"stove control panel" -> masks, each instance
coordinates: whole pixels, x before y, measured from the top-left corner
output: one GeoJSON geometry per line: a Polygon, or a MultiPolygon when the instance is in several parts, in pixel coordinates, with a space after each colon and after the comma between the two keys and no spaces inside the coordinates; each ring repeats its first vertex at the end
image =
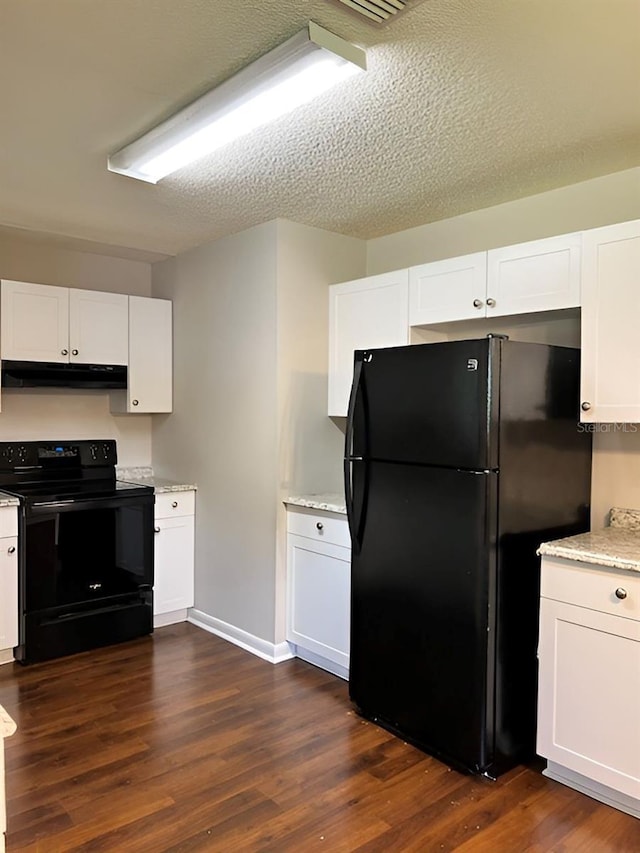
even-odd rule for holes
{"type": "Polygon", "coordinates": [[[14,471],[22,469],[41,469],[48,470],[77,468],[114,467],[117,462],[116,440],[77,440],[69,442],[34,441],[30,442],[0,442],[0,471],[14,471]]]}

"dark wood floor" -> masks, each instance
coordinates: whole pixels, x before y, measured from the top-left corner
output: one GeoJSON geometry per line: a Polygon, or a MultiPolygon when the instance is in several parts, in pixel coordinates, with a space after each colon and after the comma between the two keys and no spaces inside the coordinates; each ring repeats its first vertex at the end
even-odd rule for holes
{"type": "Polygon", "coordinates": [[[150,638],[27,668],[11,665],[0,668],[0,702],[16,720],[19,732],[6,742],[9,852],[100,851],[138,853],[165,851],[250,851],[347,853],[473,851],[477,853],[569,852],[598,853],[640,851],[640,822],[542,777],[536,770],[520,766],[495,783],[463,776],[353,714],[344,682],[302,662],[293,661],[273,666],[188,624],[160,629],[150,638]]]}

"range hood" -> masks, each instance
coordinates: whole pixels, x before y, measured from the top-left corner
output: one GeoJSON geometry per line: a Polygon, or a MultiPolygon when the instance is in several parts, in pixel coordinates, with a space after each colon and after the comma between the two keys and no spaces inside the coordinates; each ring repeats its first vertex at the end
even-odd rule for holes
{"type": "Polygon", "coordinates": [[[127,367],[120,365],[103,365],[68,363],[33,362],[17,361],[2,361],[1,386],[12,388],[59,387],[98,389],[127,389],[127,367]]]}

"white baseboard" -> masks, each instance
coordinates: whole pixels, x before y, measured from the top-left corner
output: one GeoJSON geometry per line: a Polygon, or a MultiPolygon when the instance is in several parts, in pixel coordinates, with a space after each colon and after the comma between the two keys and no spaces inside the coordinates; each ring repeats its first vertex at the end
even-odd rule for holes
{"type": "Polygon", "coordinates": [[[12,647],[11,649],[4,649],[0,650],[0,665],[12,662],[14,661],[14,656],[12,647]]]}
{"type": "Polygon", "coordinates": [[[295,656],[329,672],[345,680],[349,680],[349,671],[347,667],[329,660],[324,657],[306,649],[301,646],[289,643],[290,648],[295,656]]]}
{"type": "Polygon", "coordinates": [[[580,774],[554,762],[548,760],[547,769],[543,771],[543,775],[568,786],[590,797],[640,819],[640,800],[637,799],[594,781],[580,774]]]}
{"type": "Polygon", "coordinates": [[[182,622],[187,621],[188,617],[188,611],[186,608],[180,610],[154,615],[154,629],[182,622]]]}
{"type": "Polygon", "coordinates": [[[196,609],[190,609],[188,612],[187,621],[240,647],[273,664],[294,658],[287,642],[273,644],[239,628],[196,609]]]}

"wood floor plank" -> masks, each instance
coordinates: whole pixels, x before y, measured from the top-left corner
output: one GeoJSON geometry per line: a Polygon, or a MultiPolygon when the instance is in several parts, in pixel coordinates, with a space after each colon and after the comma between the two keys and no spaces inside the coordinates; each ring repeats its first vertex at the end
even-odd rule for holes
{"type": "Polygon", "coordinates": [[[8,817],[7,853],[187,853],[194,851],[237,853],[432,853],[596,853],[640,851],[640,822],[541,776],[538,766],[516,768],[496,782],[462,775],[357,715],[349,701],[346,683],[302,661],[293,660],[274,666],[185,622],[158,630],[152,637],[25,668],[15,665],[0,666],[0,702],[18,722],[18,732],[6,742],[8,817]]]}

